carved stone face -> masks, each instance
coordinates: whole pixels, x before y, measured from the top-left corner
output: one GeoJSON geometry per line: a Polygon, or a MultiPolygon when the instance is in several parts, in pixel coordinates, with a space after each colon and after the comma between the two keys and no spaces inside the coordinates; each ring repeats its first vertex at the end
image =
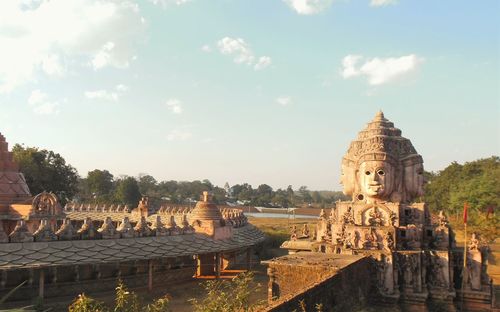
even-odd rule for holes
{"type": "Polygon", "coordinates": [[[422,163],[413,164],[405,167],[404,170],[404,181],[405,189],[410,200],[417,196],[421,196],[425,193],[423,188],[426,181],[423,174],[424,172],[423,165],[422,163]]]}
{"type": "Polygon", "coordinates": [[[340,184],[343,185],[343,193],[348,196],[352,196],[354,192],[355,186],[355,170],[352,168],[344,164],[342,164],[341,171],[340,184]]]}
{"type": "Polygon", "coordinates": [[[368,203],[376,201],[377,199],[382,200],[388,199],[394,188],[395,176],[394,168],[390,163],[382,161],[377,161],[366,161],[361,164],[358,172],[361,191],[368,203]]]}

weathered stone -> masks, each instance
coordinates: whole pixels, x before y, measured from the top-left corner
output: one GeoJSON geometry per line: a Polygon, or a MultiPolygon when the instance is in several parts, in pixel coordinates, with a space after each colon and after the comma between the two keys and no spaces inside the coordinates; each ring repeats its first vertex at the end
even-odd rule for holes
{"type": "Polygon", "coordinates": [[[106,217],[104,222],[100,228],[98,229],[98,233],[101,234],[102,238],[105,239],[109,239],[120,238],[120,234],[116,229],[112,222],[112,221],[111,217],[106,217]]]}
{"type": "Polygon", "coordinates": [[[57,240],[58,238],[57,236],[52,229],[51,225],[49,224],[47,219],[42,219],[38,228],[33,234],[34,238],[34,240],[38,242],[47,241],[57,240]]]}
{"type": "Polygon", "coordinates": [[[94,239],[98,237],[98,233],[94,226],[92,221],[90,217],[84,218],[84,222],[81,227],[77,232],[78,235],[80,235],[81,239],[85,240],[90,239],[94,239]]]}
{"type": "Polygon", "coordinates": [[[141,217],[134,228],[134,232],[135,231],[137,237],[142,237],[151,236],[152,232],[147,223],[145,216],[141,216],[141,217]]]}
{"type": "Polygon", "coordinates": [[[75,238],[76,236],[76,231],[72,225],[71,222],[70,218],[66,218],[60,228],[54,233],[58,236],[59,240],[71,240],[75,238]]]}
{"type": "Polygon", "coordinates": [[[130,222],[129,217],[124,217],[122,221],[116,230],[119,234],[120,233],[122,238],[130,238],[135,237],[136,234],[134,229],[130,222]]]}
{"type": "Polygon", "coordinates": [[[9,236],[10,242],[32,242],[34,239],[32,233],[29,231],[25,221],[23,220],[19,220],[13,231],[11,232],[9,236]]]}

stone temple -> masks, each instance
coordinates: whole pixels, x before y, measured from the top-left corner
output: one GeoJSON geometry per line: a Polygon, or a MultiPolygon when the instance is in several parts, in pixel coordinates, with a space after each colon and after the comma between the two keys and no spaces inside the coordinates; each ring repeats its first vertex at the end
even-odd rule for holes
{"type": "Polygon", "coordinates": [[[209,194],[205,193],[195,207],[167,206],[156,209],[149,207],[147,198],[143,198],[137,207],[132,208],[122,205],[82,204],[70,203],[63,208],[54,194],[45,192],[32,197],[23,175],[13,160],[4,137],[0,135],[0,298],[17,286],[24,282],[23,286],[16,290],[9,300],[30,302],[34,298],[76,296],[81,293],[96,293],[113,290],[119,277],[131,288],[147,286],[150,290],[168,284],[174,284],[196,277],[221,277],[227,269],[249,269],[255,246],[264,240],[264,234],[248,222],[241,209],[230,207],[219,207],[212,202],[209,194]]]}
{"type": "Polygon", "coordinates": [[[474,234],[467,249],[467,267],[463,273],[463,249],[455,246],[454,234],[443,212],[433,218],[425,204],[419,200],[424,190],[423,160],[409,140],[403,137],[401,131],[379,111],[351,143],[342,160],[342,172],[341,181],[344,193],[353,199],[336,203],[336,207],[329,212],[321,211],[315,233],[311,234],[305,227],[300,234],[295,228],[290,239],[281,246],[288,249],[290,255],[268,261],[269,289],[269,299],[275,308],[269,311],[284,311],[290,308],[290,301],[302,299],[309,304],[322,303],[327,309],[342,299],[334,293],[354,292],[356,297],[366,297],[368,301],[380,304],[402,304],[407,307],[420,307],[422,311],[432,302],[438,302],[453,311],[455,306],[464,304],[471,309],[488,307],[491,302],[491,282],[486,273],[487,249],[480,245],[474,234]],[[305,281],[301,287],[290,288],[289,284],[297,285],[297,281],[305,281]],[[344,282],[335,282],[343,273],[344,282]],[[316,277],[306,282],[305,275],[316,277]],[[327,289],[336,285],[337,289],[327,289]]]}

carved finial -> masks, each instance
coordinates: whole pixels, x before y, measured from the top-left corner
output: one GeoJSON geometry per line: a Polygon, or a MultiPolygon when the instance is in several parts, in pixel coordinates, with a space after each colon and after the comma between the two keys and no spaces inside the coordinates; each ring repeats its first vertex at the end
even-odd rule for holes
{"type": "Polygon", "coordinates": [[[11,243],[12,242],[32,242],[33,240],[33,236],[29,231],[27,226],[24,220],[19,220],[13,231],[9,235],[11,243]]]}
{"type": "Polygon", "coordinates": [[[209,198],[209,194],[208,191],[204,191],[203,194],[203,200],[204,202],[208,202],[209,198]]]}
{"type": "Polygon", "coordinates": [[[379,110],[376,114],[374,120],[381,120],[385,119],[384,114],[382,111],[383,110],[379,110]]]}

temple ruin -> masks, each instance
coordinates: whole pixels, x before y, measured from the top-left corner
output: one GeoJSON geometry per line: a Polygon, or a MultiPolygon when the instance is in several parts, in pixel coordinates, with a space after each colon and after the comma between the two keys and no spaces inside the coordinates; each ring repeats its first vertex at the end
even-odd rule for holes
{"type": "Polygon", "coordinates": [[[354,296],[366,295],[368,302],[379,304],[401,304],[407,307],[421,307],[415,310],[423,310],[430,304],[438,302],[453,311],[455,306],[462,305],[472,310],[491,307],[491,281],[486,272],[487,260],[487,248],[479,242],[478,236],[474,233],[467,248],[467,266],[463,273],[463,249],[455,246],[454,234],[448,223],[446,215],[442,212],[433,218],[424,202],[418,202],[423,193],[424,180],[423,171],[423,160],[409,140],[401,136],[401,131],[379,111],[350,145],[342,161],[341,183],[344,191],[353,200],[336,203],[336,207],[330,211],[321,211],[315,233],[305,227],[302,231],[294,228],[290,240],[281,245],[288,250],[290,255],[268,261],[270,311],[285,311],[292,300],[302,297],[313,311],[314,303],[322,303],[326,312],[339,302],[336,293],[353,286],[342,285],[335,289],[325,289],[343,272],[349,273],[359,289],[354,291],[354,296]],[[304,267],[318,276],[314,281],[310,281],[291,291],[288,284],[294,283],[294,279],[302,280],[304,267]],[[370,272],[358,258],[345,263],[353,255],[371,260],[370,272]],[[319,271],[327,261],[334,268],[330,271],[319,271]],[[358,275],[352,275],[352,270],[358,271],[358,275]],[[365,277],[360,283],[359,276],[365,277]]]}

